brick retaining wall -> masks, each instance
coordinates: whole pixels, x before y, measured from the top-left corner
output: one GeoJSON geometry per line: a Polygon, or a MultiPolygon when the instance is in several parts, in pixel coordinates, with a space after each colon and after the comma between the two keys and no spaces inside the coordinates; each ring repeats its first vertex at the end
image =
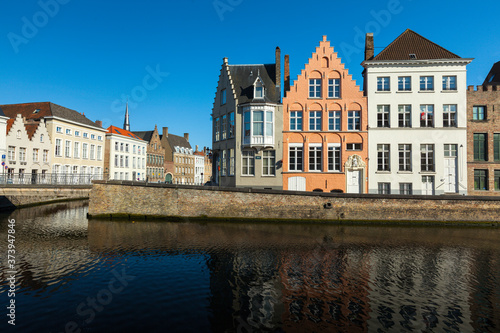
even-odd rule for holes
{"type": "Polygon", "coordinates": [[[95,182],[90,196],[89,216],[96,218],[125,217],[129,214],[135,218],[142,216],[156,217],[211,218],[234,218],[267,219],[271,220],[282,219],[293,221],[301,220],[330,221],[411,221],[444,222],[460,221],[465,222],[500,222],[500,198],[486,197],[444,196],[398,196],[366,195],[280,191],[228,188],[222,188],[153,184],[148,185],[130,182],[95,182]]]}

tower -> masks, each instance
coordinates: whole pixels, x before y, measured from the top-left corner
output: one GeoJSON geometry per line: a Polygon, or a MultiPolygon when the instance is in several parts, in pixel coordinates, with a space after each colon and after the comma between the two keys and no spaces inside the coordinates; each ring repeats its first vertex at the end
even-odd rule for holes
{"type": "Polygon", "coordinates": [[[129,115],[128,108],[128,103],[127,101],[126,107],[125,118],[123,128],[125,130],[130,131],[129,115]]]}

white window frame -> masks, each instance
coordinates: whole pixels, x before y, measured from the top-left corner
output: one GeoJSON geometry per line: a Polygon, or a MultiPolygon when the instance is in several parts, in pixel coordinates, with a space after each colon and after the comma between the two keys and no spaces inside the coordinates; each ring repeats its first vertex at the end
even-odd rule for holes
{"type": "Polygon", "coordinates": [[[382,172],[386,172],[391,170],[390,167],[391,162],[390,159],[390,144],[377,144],[377,171],[382,172]]]}
{"type": "Polygon", "coordinates": [[[377,128],[390,128],[390,105],[377,105],[377,128]]]}
{"type": "Polygon", "coordinates": [[[56,138],[55,143],[55,156],[60,157],[62,157],[62,139],[56,138]]]}
{"type": "Polygon", "coordinates": [[[309,111],[309,131],[321,131],[322,119],[322,111],[309,111]]]}
{"type": "Polygon", "coordinates": [[[382,76],[384,77],[377,77],[377,91],[380,92],[389,92],[390,90],[390,77],[386,76],[382,76]]]}
{"type": "Polygon", "coordinates": [[[361,111],[348,111],[348,131],[360,131],[361,129],[361,111]]]}
{"type": "Polygon", "coordinates": [[[302,131],[303,129],[303,111],[290,111],[290,131],[302,131]],[[300,127],[299,129],[299,124],[298,122],[300,119],[300,127]]]}
{"type": "Polygon", "coordinates": [[[242,156],[242,176],[255,176],[255,152],[252,150],[243,150],[241,154],[242,156]],[[250,172],[252,167],[253,171],[254,172],[250,172]],[[247,164],[245,168],[245,160],[247,164]]]}
{"type": "Polygon", "coordinates": [[[420,127],[425,128],[432,128],[435,126],[434,123],[435,118],[434,109],[434,105],[432,104],[421,104],[420,107],[420,127]]]}
{"type": "Polygon", "coordinates": [[[262,175],[265,176],[276,176],[276,165],[275,167],[276,159],[276,151],[274,150],[265,150],[263,151],[262,162],[262,175]],[[267,168],[266,165],[266,161],[267,163],[267,168]],[[268,153],[272,153],[271,155],[268,153]]]}
{"type": "Polygon", "coordinates": [[[338,78],[336,79],[328,79],[328,98],[336,98],[336,99],[340,98],[340,79],[338,78]]]}
{"type": "Polygon", "coordinates": [[[398,144],[398,151],[399,171],[407,172],[411,172],[412,170],[412,145],[410,144],[398,144]]]}
{"type": "Polygon", "coordinates": [[[341,148],[341,144],[339,143],[329,143],[328,146],[327,156],[328,162],[328,171],[331,172],[341,172],[342,164],[341,148]]]}
{"type": "Polygon", "coordinates": [[[411,76],[399,76],[398,79],[398,91],[411,91],[411,76]]]}
{"type": "Polygon", "coordinates": [[[410,128],[412,127],[411,110],[412,106],[410,105],[398,105],[398,127],[401,128],[410,128]]]}
{"type": "Polygon", "coordinates": [[[434,91],[434,76],[420,76],[420,91],[434,91]]]}
{"type": "Polygon", "coordinates": [[[421,144],[420,150],[421,154],[421,172],[434,172],[435,170],[435,151],[434,144],[421,144]]]}
{"type": "Polygon", "coordinates": [[[443,105],[443,127],[457,127],[457,105],[455,104],[447,104],[443,105]]]}
{"type": "Polygon", "coordinates": [[[309,151],[308,158],[309,172],[322,172],[323,159],[322,148],[322,144],[312,143],[314,144],[309,144],[309,151]]]}
{"type": "Polygon", "coordinates": [[[452,75],[450,76],[443,76],[442,79],[442,90],[445,91],[456,91],[457,89],[457,77],[456,75],[452,75]]]}
{"type": "Polygon", "coordinates": [[[298,172],[302,172],[304,169],[304,152],[303,145],[301,144],[289,144],[289,150],[288,154],[289,168],[288,166],[289,171],[298,172]],[[292,164],[292,154],[293,156],[293,160],[294,162],[292,164]],[[300,164],[299,162],[300,159],[300,164]]]}
{"type": "Polygon", "coordinates": [[[321,98],[321,78],[317,79],[309,79],[309,98],[321,98]]]}
{"type": "Polygon", "coordinates": [[[340,131],[341,129],[341,111],[329,111],[328,116],[328,130],[331,131],[340,131]]]}

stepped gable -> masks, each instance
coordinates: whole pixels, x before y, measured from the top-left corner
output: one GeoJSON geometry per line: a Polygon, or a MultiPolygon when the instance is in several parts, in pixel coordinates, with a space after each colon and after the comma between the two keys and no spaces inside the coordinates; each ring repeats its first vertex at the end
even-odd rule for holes
{"type": "Polygon", "coordinates": [[[402,60],[419,60],[442,59],[456,59],[461,57],[447,50],[422,36],[411,30],[407,29],[373,59],[375,61],[402,60]],[[409,55],[415,55],[414,58],[409,55]]]}

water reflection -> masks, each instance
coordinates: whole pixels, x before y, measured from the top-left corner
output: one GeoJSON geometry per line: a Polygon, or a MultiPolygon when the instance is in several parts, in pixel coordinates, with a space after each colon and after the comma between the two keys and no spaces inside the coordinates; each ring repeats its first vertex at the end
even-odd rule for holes
{"type": "MultiPolygon", "coordinates": [[[[0,239],[7,240],[7,217],[16,219],[18,278],[19,329],[25,332],[63,331],[67,321],[74,321],[83,332],[127,331],[148,332],[182,331],[211,332],[462,332],[494,332],[500,330],[500,230],[492,228],[394,227],[252,224],[115,222],[86,220],[87,203],[71,203],[19,210],[0,217],[0,239]],[[78,306],[107,287],[114,273],[123,271],[134,277],[123,291],[117,295],[91,319],[76,312],[78,306]]],[[[0,241],[0,255],[3,260],[6,252],[6,241],[0,241]]],[[[7,287],[4,282],[0,287],[0,295],[6,296],[7,287]]],[[[6,271],[4,259],[1,273],[6,271]]]]}

